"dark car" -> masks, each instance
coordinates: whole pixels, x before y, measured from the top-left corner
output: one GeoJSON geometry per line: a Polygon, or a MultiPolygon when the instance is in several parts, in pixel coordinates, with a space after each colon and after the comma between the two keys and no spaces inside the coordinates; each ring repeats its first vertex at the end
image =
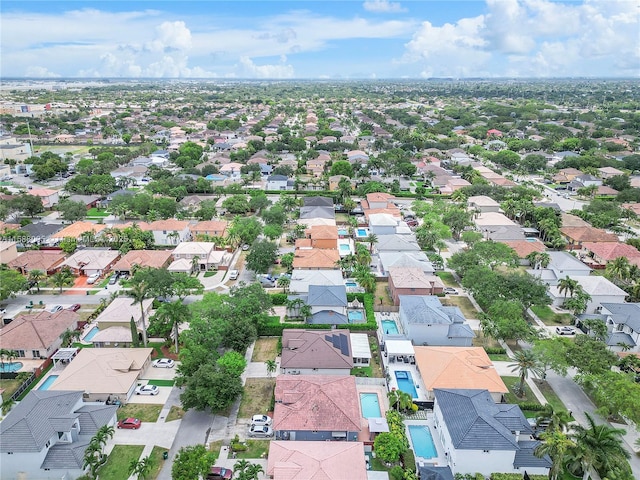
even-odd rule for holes
{"type": "Polygon", "coordinates": [[[109,285],[115,285],[118,281],[119,277],[118,274],[114,274],[110,277],[109,281],[109,285]]]}
{"type": "Polygon", "coordinates": [[[119,421],[117,424],[117,428],[120,429],[139,429],[141,426],[141,422],[139,419],[130,417],[119,421]]]}
{"type": "Polygon", "coordinates": [[[207,475],[206,480],[228,480],[232,479],[233,471],[227,468],[214,466],[215,467],[211,467],[211,471],[207,475]]]}
{"type": "Polygon", "coordinates": [[[74,304],[69,307],[68,306],[68,310],[71,310],[75,312],[79,310],[81,307],[81,305],[79,304],[74,304]]]}

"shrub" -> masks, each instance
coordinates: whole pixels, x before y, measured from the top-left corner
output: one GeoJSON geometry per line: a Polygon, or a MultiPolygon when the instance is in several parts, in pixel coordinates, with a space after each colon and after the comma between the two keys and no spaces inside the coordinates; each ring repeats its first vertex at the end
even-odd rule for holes
{"type": "Polygon", "coordinates": [[[416,462],[414,453],[412,449],[408,449],[402,454],[401,459],[405,470],[410,471],[414,473],[416,472],[416,462]]]}
{"type": "Polygon", "coordinates": [[[404,478],[404,470],[399,466],[395,466],[388,471],[390,480],[403,480],[404,478]]]}
{"type": "Polygon", "coordinates": [[[491,355],[492,354],[497,354],[495,355],[502,354],[506,354],[506,349],[505,349],[501,347],[484,347],[485,350],[487,354],[491,355]]]}
{"type": "Polygon", "coordinates": [[[545,405],[529,402],[523,402],[525,403],[520,403],[519,406],[521,410],[536,411],[541,411],[545,410],[545,405]]]}
{"type": "MultiPolygon", "coordinates": [[[[522,474],[514,473],[492,473],[490,477],[491,480],[522,480],[522,474]]],[[[529,475],[530,480],[544,480],[548,479],[548,476],[544,475],[529,475]]]]}
{"type": "Polygon", "coordinates": [[[273,306],[281,306],[286,305],[288,295],[284,293],[274,293],[276,294],[271,294],[271,298],[273,306]]]}

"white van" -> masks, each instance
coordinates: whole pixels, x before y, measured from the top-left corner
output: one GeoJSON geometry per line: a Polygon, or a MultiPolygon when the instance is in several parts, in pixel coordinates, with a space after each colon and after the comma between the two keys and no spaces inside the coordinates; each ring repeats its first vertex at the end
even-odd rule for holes
{"type": "Polygon", "coordinates": [[[235,280],[237,279],[239,275],[239,271],[237,270],[230,270],[229,273],[229,279],[231,280],[235,280]]]}

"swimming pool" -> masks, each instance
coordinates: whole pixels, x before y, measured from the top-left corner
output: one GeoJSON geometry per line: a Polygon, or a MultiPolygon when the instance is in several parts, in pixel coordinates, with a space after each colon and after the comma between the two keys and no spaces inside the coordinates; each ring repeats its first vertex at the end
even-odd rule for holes
{"type": "Polygon", "coordinates": [[[356,282],[345,282],[345,286],[349,288],[354,288],[358,286],[356,282]]]}
{"type": "Polygon", "coordinates": [[[410,371],[395,371],[395,375],[398,386],[400,390],[411,395],[414,399],[419,397],[410,371]]]}
{"type": "Polygon", "coordinates": [[[363,312],[360,310],[349,310],[348,313],[348,318],[350,322],[355,322],[362,321],[364,318],[363,312]]]}
{"type": "Polygon", "coordinates": [[[357,229],[357,233],[356,231],[358,237],[364,237],[368,236],[368,230],[363,228],[361,228],[357,229]]]}
{"type": "Polygon", "coordinates": [[[382,417],[380,408],[378,394],[376,393],[360,393],[360,401],[362,413],[363,418],[378,418],[382,417]]]}
{"type": "Polygon", "coordinates": [[[414,451],[416,456],[428,459],[437,457],[438,455],[434,441],[428,425],[409,425],[409,432],[414,451]]]}
{"type": "Polygon", "coordinates": [[[99,332],[99,330],[98,326],[94,326],[85,336],[83,339],[85,341],[91,341],[95,335],[99,332]]]}
{"type": "Polygon", "coordinates": [[[346,229],[338,229],[338,235],[341,236],[348,236],[349,234],[348,230],[346,229]]]}
{"type": "Polygon", "coordinates": [[[340,245],[339,243],[339,249],[341,253],[349,253],[351,250],[350,245],[341,243],[340,245]]]}
{"type": "Polygon", "coordinates": [[[15,372],[19,371],[22,367],[24,363],[18,362],[10,362],[6,363],[0,364],[0,372],[15,372]]]}
{"type": "Polygon", "coordinates": [[[391,335],[395,335],[399,334],[398,326],[394,320],[382,320],[381,323],[381,327],[384,333],[387,334],[391,335]]]}
{"type": "Polygon", "coordinates": [[[46,379],[38,388],[38,390],[48,390],[51,386],[57,379],[60,376],[56,375],[49,375],[46,379]]]}

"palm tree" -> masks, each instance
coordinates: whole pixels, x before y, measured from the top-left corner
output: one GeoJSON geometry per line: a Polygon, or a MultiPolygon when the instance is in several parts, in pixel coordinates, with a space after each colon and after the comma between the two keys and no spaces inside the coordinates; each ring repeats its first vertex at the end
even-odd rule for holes
{"type": "Polygon", "coordinates": [[[544,433],[541,437],[543,442],[538,445],[534,451],[534,456],[541,458],[547,455],[551,458],[552,465],[549,471],[549,480],[556,480],[562,471],[565,462],[569,453],[575,446],[572,440],[560,430],[551,430],[544,433]]]}
{"type": "MultiPolygon", "coordinates": [[[[237,474],[235,473],[242,474],[249,468],[250,462],[244,459],[241,459],[236,462],[233,467],[233,475],[237,474]]],[[[237,477],[240,478],[240,475],[237,477]]]]}
{"type": "Polygon", "coordinates": [[[189,319],[190,312],[188,306],[178,299],[176,301],[168,303],[164,303],[160,306],[154,316],[163,323],[167,325],[171,325],[173,332],[176,353],[179,353],[179,325],[189,319]]]}
{"type": "Polygon", "coordinates": [[[101,446],[95,442],[91,441],[85,451],[83,459],[83,469],[89,468],[89,474],[91,478],[96,479],[97,477],[97,472],[100,467],[102,463],[101,452],[101,446]]]}
{"type": "Polygon", "coordinates": [[[596,424],[592,416],[585,412],[588,426],[576,425],[571,436],[576,445],[572,452],[572,461],[574,468],[578,463],[583,474],[583,480],[588,480],[590,469],[595,469],[603,478],[609,471],[618,467],[621,460],[627,460],[631,457],[629,453],[623,446],[622,436],[626,433],[624,429],[614,428],[607,424],[596,424]]]}
{"type": "Polygon", "coordinates": [[[571,296],[577,288],[579,284],[576,280],[572,279],[567,276],[563,279],[560,279],[558,283],[558,290],[560,294],[564,294],[565,300],[568,292],[571,296]]]}
{"type": "Polygon", "coordinates": [[[541,377],[544,375],[544,371],[537,358],[531,350],[520,350],[514,353],[514,358],[515,362],[509,365],[513,372],[519,372],[520,380],[518,387],[518,392],[516,392],[518,396],[524,396],[525,389],[524,385],[526,380],[529,376],[531,374],[537,375],[541,377]]]}
{"type": "Polygon", "coordinates": [[[244,476],[240,478],[244,480],[258,480],[259,476],[260,473],[264,473],[264,470],[262,466],[258,464],[251,464],[247,469],[244,476]]]}
{"type": "Polygon", "coordinates": [[[39,294],[40,290],[39,285],[40,281],[46,279],[46,274],[44,271],[35,269],[36,270],[31,270],[28,275],[28,280],[34,284],[37,288],[37,291],[39,294]]]}
{"type": "Polygon", "coordinates": [[[617,279],[624,282],[629,278],[630,270],[631,266],[627,257],[619,257],[608,263],[607,263],[605,272],[609,278],[613,279],[617,279]]]}
{"type": "Polygon", "coordinates": [[[277,286],[283,289],[283,291],[286,295],[288,288],[291,282],[291,279],[287,276],[280,276],[277,281],[277,286]]]}
{"type": "Polygon", "coordinates": [[[62,346],[65,347],[69,347],[73,342],[78,340],[80,336],[80,332],[76,330],[71,330],[67,329],[59,336],[62,340],[62,346]]]}
{"type": "Polygon", "coordinates": [[[96,442],[100,446],[101,450],[100,451],[102,455],[102,451],[106,445],[107,441],[113,437],[115,433],[115,430],[113,426],[103,425],[95,434],[91,440],[96,442]]]}
{"type": "Polygon", "coordinates": [[[287,311],[291,313],[293,317],[300,317],[300,310],[305,303],[303,299],[299,298],[294,298],[296,299],[289,300],[288,299],[286,303],[287,311]]]}
{"type": "Polygon", "coordinates": [[[74,277],[71,271],[68,267],[65,267],[60,270],[52,275],[51,278],[54,286],[59,287],[59,293],[62,293],[62,288],[69,285],[73,283],[74,277]]]}
{"type": "Polygon", "coordinates": [[[361,243],[356,243],[356,251],[355,255],[357,264],[364,266],[369,266],[371,262],[371,254],[369,250],[361,243]]]}
{"type": "Polygon", "coordinates": [[[396,389],[389,391],[387,395],[388,397],[390,406],[398,411],[405,411],[411,408],[413,403],[411,395],[401,390],[396,389]]]}
{"type": "Polygon", "coordinates": [[[149,455],[139,460],[132,460],[129,467],[129,475],[136,475],[137,480],[145,480],[150,473],[153,466],[153,462],[149,455]]]}
{"type": "Polygon", "coordinates": [[[546,431],[557,430],[564,432],[572,419],[567,410],[561,409],[557,409],[551,404],[547,403],[544,407],[544,410],[540,411],[536,416],[536,428],[543,424],[547,424],[546,431]]]}
{"type": "Polygon", "coordinates": [[[200,263],[199,265],[200,257],[197,255],[196,255],[192,258],[191,263],[191,273],[197,273],[199,270],[200,263]]]}
{"type": "Polygon", "coordinates": [[[166,235],[167,241],[171,240],[173,243],[177,245],[178,244],[180,240],[180,236],[179,232],[176,231],[172,231],[166,235]]]}
{"type": "Polygon", "coordinates": [[[369,253],[372,253],[374,245],[377,243],[378,239],[377,235],[372,233],[371,233],[366,237],[365,241],[369,243],[369,253]]]}
{"type": "Polygon", "coordinates": [[[147,345],[147,336],[145,315],[144,308],[144,300],[150,298],[150,291],[148,286],[145,281],[134,284],[129,291],[129,295],[134,299],[133,305],[137,303],[140,305],[141,317],[142,322],[143,344],[146,349],[147,345]]]}
{"type": "Polygon", "coordinates": [[[266,364],[267,373],[269,377],[275,372],[277,368],[277,364],[275,360],[268,360],[264,363],[266,364]]]}

